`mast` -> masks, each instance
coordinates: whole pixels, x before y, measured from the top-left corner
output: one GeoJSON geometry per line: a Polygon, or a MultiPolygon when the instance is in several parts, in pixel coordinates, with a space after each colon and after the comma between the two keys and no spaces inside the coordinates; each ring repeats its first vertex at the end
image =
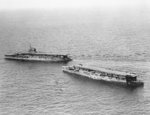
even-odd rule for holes
{"type": "Polygon", "coordinates": [[[30,42],[29,45],[30,47],[29,52],[32,53],[37,53],[36,48],[32,47],[30,42]]]}

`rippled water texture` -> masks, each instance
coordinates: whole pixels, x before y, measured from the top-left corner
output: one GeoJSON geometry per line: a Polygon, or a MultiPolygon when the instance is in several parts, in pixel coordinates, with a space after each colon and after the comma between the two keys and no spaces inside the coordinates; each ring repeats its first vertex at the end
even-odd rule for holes
{"type": "Polygon", "coordinates": [[[91,115],[149,115],[150,111],[150,49],[150,9],[145,6],[137,6],[134,8],[123,8],[111,10],[100,9],[102,10],[79,11],[74,11],[72,12],[66,11],[0,11],[0,114],[23,115],[21,114],[34,115],[32,114],[39,115],[43,114],[52,115],[56,114],[61,115],[84,115],[82,114],[91,115]],[[92,66],[103,67],[115,70],[134,72],[138,74],[145,84],[143,87],[132,89],[123,86],[85,79],[75,76],[63,73],[61,67],[64,65],[80,64],[79,63],[87,64],[92,66]],[[40,51],[59,53],[67,53],[73,56],[74,61],[67,63],[69,64],[61,63],[45,63],[25,62],[4,60],[3,58],[5,53],[12,53],[18,51],[24,51],[28,49],[30,43],[40,51]]]}

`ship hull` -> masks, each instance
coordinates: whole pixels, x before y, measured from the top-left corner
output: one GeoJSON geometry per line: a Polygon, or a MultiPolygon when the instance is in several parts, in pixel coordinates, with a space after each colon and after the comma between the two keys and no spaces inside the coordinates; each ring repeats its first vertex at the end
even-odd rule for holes
{"type": "Polygon", "coordinates": [[[92,75],[94,76],[84,74],[82,73],[72,71],[65,69],[63,69],[63,72],[68,73],[74,75],[81,76],[79,77],[87,78],[95,80],[103,81],[104,82],[118,84],[127,86],[132,87],[136,87],[145,85],[144,84],[144,83],[140,81],[133,82],[129,84],[127,84],[126,80],[122,80],[112,79],[114,78],[111,79],[107,77],[101,76],[95,77],[97,76],[92,75]]]}
{"type": "Polygon", "coordinates": [[[13,60],[24,61],[32,61],[45,62],[66,62],[71,61],[71,59],[67,59],[57,58],[41,58],[35,57],[25,58],[13,57],[9,56],[5,56],[5,59],[9,60],[13,60]]]}

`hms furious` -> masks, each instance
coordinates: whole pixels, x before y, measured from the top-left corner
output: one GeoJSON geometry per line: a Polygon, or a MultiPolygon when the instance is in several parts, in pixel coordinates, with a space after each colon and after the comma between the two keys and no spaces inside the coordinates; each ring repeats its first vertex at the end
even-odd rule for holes
{"type": "Polygon", "coordinates": [[[67,73],[74,74],[82,77],[86,77],[91,79],[104,81],[114,83],[126,84],[125,85],[134,87],[138,86],[142,86],[145,84],[142,81],[138,80],[137,81],[137,76],[134,74],[128,73],[126,72],[114,71],[102,68],[97,68],[91,67],[80,65],[75,65],[71,66],[63,66],[63,69],[62,70],[67,73]]]}
{"type": "Polygon", "coordinates": [[[30,50],[29,48],[28,52],[24,52],[11,54],[9,55],[5,55],[5,59],[15,60],[28,61],[35,61],[50,62],[67,62],[72,60],[68,55],[62,54],[54,54],[42,53],[37,51],[36,48],[34,48],[30,46],[30,50]]]}

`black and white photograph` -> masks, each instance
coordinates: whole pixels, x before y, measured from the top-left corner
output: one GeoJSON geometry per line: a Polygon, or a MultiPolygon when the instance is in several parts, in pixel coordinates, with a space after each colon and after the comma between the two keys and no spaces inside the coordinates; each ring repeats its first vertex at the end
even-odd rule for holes
{"type": "Polygon", "coordinates": [[[0,0],[0,115],[150,115],[150,0],[0,0]]]}

